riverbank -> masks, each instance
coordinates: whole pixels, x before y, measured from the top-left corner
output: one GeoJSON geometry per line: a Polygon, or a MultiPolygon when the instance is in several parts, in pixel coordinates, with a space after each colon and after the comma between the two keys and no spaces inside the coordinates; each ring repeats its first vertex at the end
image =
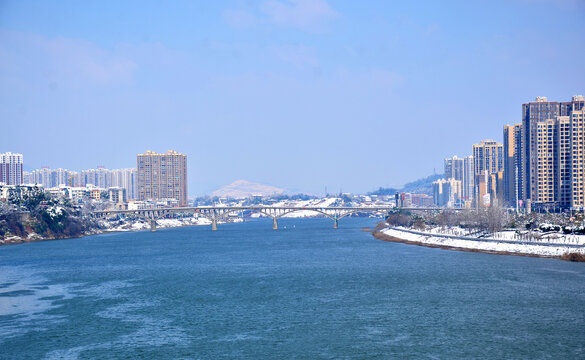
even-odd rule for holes
{"type": "MultiPolygon", "coordinates": [[[[34,232],[30,232],[25,236],[10,235],[0,240],[0,245],[9,245],[51,240],[72,239],[93,235],[116,232],[142,231],[150,229],[150,222],[143,219],[135,219],[131,220],[115,220],[117,221],[102,220],[98,221],[98,227],[83,232],[72,236],[42,236],[34,232]]],[[[181,227],[210,225],[212,223],[206,218],[187,217],[186,218],[168,219],[161,219],[157,220],[157,229],[181,227]]],[[[235,218],[231,222],[239,222],[243,219],[235,218]]]]}
{"type": "Polygon", "coordinates": [[[489,237],[464,235],[459,228],[441,230],[437,229],[431,229],[424,232],[402,227],[390,226],[386,224],[378,227],[372,232],[373,236],[380,240],[450,250],[486,253],[490,254],[556,258],[572,261],[585,261],[585,236],[581,235],[547,234],[538,237],[534,236],[530,237],[514,231],[504,231],[493,234],[489,237]]]}
{"type": "Polygon", "coordinates": [[[51,236],[42,236],[35,233],[30,233],[25,237],[13,235],[10,235],[0,240],[0,246],[5,245],[10,245],[28,243],[42,241],[56,240],[67,239],[73,239],[107,232],[109,231],[105,231],[96,230],[94,231],[87,231],[77,235],[71,236],[57,236],[59,237],[51,236]]]}

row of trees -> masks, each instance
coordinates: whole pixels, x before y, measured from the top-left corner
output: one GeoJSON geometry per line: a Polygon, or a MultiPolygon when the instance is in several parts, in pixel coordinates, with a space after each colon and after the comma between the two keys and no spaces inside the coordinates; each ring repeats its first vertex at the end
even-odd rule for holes
{"type": "Polygon", "coordinates": [[[560,231],[567,233],[585,233],[585,220],[582,214],[572,215],[568,214],[550,213],[543,214],[539,213],[521,214],[512,213],[500,207],[495,206],[490,208],[474,209],[467,209],[459,211],[455,211],[444,209],[431,212],[427,211],[405,211],[397,208],[389,213],[386,220],[388,224],[395,226],[402,226],[423,229],[428,226],[435,227],[449,227],[456,226],[473,231],[488,233],[494,233],[506,229],[519,230],[560,231]]]}

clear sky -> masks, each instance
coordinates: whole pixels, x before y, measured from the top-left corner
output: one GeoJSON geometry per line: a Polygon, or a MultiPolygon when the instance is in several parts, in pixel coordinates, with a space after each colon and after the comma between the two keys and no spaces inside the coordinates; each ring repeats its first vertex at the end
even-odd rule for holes
{"type": "Polygon", "coordinates": [[[502,125],[520,122],[521,104],[542,95],[561,102],[585,91],[585,2],[577,0],[459,1],[342,1],[307,0],[211,1],[22,1],[0,0],[0,150],[23,153],[27,168],[57,167],[79,170],[103,165],[108,168],[135,167],[137,152],[175,150],[188,154],[190,196],[208,193],[239,178],[281,187],[293,192],[323,193],[325,185],[331,191],[367,192],[381,186],[395,186],[440,171],[445,157],[470,155],[472,143],[485,139],[502,140],[502,125]]]}

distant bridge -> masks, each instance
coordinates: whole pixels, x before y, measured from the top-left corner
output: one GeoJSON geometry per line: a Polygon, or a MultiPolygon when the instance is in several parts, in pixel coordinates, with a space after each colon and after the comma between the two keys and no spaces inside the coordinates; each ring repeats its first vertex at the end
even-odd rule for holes
{"type": "MultiPolygon", "coordinates": [[[[227,221],[232,216],[247,211],[264,215],[273,219],[273,230],[278,229],[278,219],[288,214],[300,211],[311,211],[329,218],[333,220],[333,228],[338,228],[338,221],[347,216],[356,213],[371,213],[385,215],[391,210],[396,208],[391,206],[371,207],[320,207],[316,206],[304,207],[282,206],[202,206],[198,207],[180,207],[134,210],[113,210],[93,211],[92,214],[97,217],[105,217],[119,214],[134,215],[150,221],[151,231],[156,231],[156,220],[164,217],[170,214],[185,213],[189,213],[198,214],[210,220],[213,231],[217,230],[217,225],[218,221],[227,221]]],[[[399,208],[405,210],[421,210],[425,211],[434,210],[441,210],[438,208],[399,208]]]]}

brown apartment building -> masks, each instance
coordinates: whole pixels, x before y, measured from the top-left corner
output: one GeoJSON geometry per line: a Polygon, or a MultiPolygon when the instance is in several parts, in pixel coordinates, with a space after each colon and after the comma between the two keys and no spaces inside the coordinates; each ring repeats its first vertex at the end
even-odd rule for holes
{"type": "Polygon", "coordinates": [[[509,126],[504,127],[505,144],[509,145],[506,154],[509,160],[505,169],[506,187],[505,191],[508,195],[508,203],[511,203],[514,185],[518,186],[518,198],[537,207],[583,209],[585,205],[583,191],[584,193],[584,124],[585,98],[579,95],[566,102],[551,102],[545,97],[537,97],[535,101],[522,105],[522,124],[515,125],[513,129],[509,126]],[[517,169],[519,173],[511,173],[517,169]]]}
{"type": "Polygon", "coordinates": [[[167,201],[175,199],[178,206],[187,206],[187,155],[170,150],[166,153],[156,153],[152,151],[147,151],[143,154],[137,154],[137,194],[138,200],[167,201]]]}

